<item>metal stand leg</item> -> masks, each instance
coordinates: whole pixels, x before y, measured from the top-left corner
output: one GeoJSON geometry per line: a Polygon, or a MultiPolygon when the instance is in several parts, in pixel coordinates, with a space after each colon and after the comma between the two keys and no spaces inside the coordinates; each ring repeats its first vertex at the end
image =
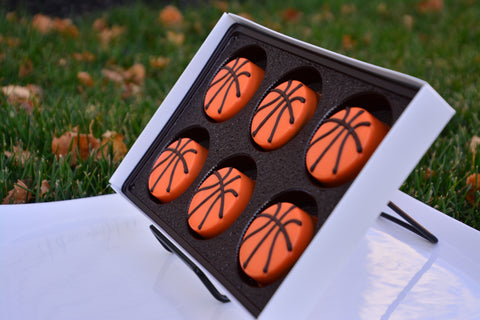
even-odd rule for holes
{"type": "Polygon", "coordinates": [[[214,298],[221,302],[225,303],[230,301],[227,297],[219,292],[202,271],[189,259],[172,243],[154,226],[150,224],[150,229],[155,237],[168,252],[175,253],[179,258],[185,262],[190,269],[194,272],[214,298]]]}
{"type": "Polygon", "coordinates": [[[397,214],[405,220],[405,222],[388,214],[383,212],[382,211],[381,216],[413,232],[422,237],[428,241],[434,244],[438,242],[438,238],[431,233],[405,212],[392,202],[388,202],[388,207],[390,208],[397,214]]]}

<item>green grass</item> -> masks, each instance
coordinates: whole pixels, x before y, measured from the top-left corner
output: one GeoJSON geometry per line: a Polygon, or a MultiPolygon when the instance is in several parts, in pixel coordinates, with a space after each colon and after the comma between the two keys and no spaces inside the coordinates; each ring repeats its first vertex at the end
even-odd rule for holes
{"type": "MultiPolygon", "coordinates": [[[[185,43],[179,46],[167,41],[166,30],[157,20],[161,8],[135,4],[106,11],[78,15],[71,18],[80,31],[78,37],[73,38],[56,33],[42,35],[31,27],[32,16],[20,10],[15,21],[8,21],[4,10],[0,8],[0,57],[0,86],[36,84],[44,90],[43,98],[32,114],[8,102],[0,93],[0,199],[3,199],[18,179],[26,180],[35,197],[32,201],[49,201],[92,196],[112,192],[108,186],[108,181],[118,164],[108,160],[96,160],[92,157],[72,167],[68,159],[57,160],[51,151],[51,140],[78,125],[82,133],[92,132],[97,138],[108,129],[124,134],[126,146],[131,146],[222,13],[212,2],[193,7],[180,7],[186,21],[177,31],[186,35],[185,43]],[[144,64],[147,72],[142,95],[122,100],[121,88],[105,81],[100,71],[112,62],[127,69],[134,63],[144,64]],[[126,27],[126,32],[107,47],[100,45],[97,34],[92,29],[93,20],[104,15],[110,26],[115,24],[126,27]],[[4,151],[12,151],[16,144],[34,155],[24,164],[5,156],[4,151]],[[77,77],[78,71],[86,71],[93,77],[95,85],[80,92],[77,77]],[[164,56],[171,59],[165,70],[150,68],[149,61],[150,56],[164,56]],[[97,57],[94,62],[80,62],[73,59],[72,54],[87,50],[97,57]],[[33,71],[25,77],[19,77],[19,67],[28,60],[33,63],[33,71]],[[38,196],[40,185],[43,179],[50,181],[51,191],[42,197],[38,196]],[[17,47],[8,45],[7,38],[17,38],[21,41],[17,47]],[[67,66],[59,66],[59,59],[67,59],[67,66]]],[[[480,230],[480,215],[478,207],[466,202],[466,177],[479,171],[479,159],[468,148],[473,135],[479,135],[480,89],[480,5],[474,1],[445,1],[445,7],[440,13],[420,13],[416,8],[417,1],[382,2],[351,0],[347,5],[325,0],[320,8],[315,1],[305,1],[289,5],[299,10],[300,16],[297,21],[284,21],[279,2],[271,0],[258,7],[256,1],[229,2],[229,11],[236,13],[246,13],[259,23],[310,43],[371,63],[412,75],[429,82],[457,112],[455,116],[404,184],[402,190],[420,200],[480,230]],[[343,35],[350,35],[354,47],[346,48],[342,43],[343,35]]]]}

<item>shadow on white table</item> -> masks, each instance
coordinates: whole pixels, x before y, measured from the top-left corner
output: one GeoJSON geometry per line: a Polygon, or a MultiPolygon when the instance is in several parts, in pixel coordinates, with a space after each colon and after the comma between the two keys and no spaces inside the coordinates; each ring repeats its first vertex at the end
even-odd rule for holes
{"type": "MultiPolygon", "coordinates": [[[[193,273],[175,256],[166,252],[152,235],[149,229],[150,221],[116,194],[78,200],[38,204],[0,206],[0,319],[245,319],[245,312],[232,303],[223,304],[213,299],[193,273]]],[[[439,244],[433,245],[414,234],[380,217],[355,250],[348,262],[320,300],[311,318],[340,319],[480,319],[480,233],[398,191],[392,200],[425,226],[439,238],[439,244]]]]}

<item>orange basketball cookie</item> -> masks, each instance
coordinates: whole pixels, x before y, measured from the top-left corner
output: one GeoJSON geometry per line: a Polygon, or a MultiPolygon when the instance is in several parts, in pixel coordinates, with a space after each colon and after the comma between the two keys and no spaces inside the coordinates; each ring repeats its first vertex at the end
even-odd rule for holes
{"type": "Polygon", "coordinates": [[[253,192],[254,182],[248,177],[236,169],[231,167],[226,167],[212,173],[198,188],[190,204],[188,212],[188,221],[189,225],[196,233],[205,238],[211,238],[217,236],[228,228],[240,215],[247,205],[253,192]]]}
{"type": "Polygon", "coordinates": [[[218,122],[221,122],[229,119],[239,112],[248,102],[253,96],[263,80],[264,74],[264,70],[259,67],[247,59],[243,58],[236,58],[223,66],[215,76],[208,88],[204,101],[204,110],[209,117],[218,122]]]}
{"type": "Polygon", "coordinates": [[[269,207],[256,216],[247,230],[240,245],[239,254],[239,262],[243,270],[247,275],[261,284],[269,284],[281,278],[293,265],[307,246],[313,236],[314,228],[312,217],[304,211],[291,203],[285,202],[281,202],[269,207]]]}
{"type": "Polygon", "coordinates": [[[148,187],[151,194],[162,202],[166,203],[175,199],[185,191],[195,179],[200,172],[207,156],[208,150],[190,138],[182,138],[170,144],[160,155],[153,166],[149,178],[148,187]]]}
{"type": "Polygon", "coordinates": [[[318,102],[318,97],[316,93],[302,83],[296,80],[290,80],[277,86],[268,93],[256,109],[251,124],[251,136],[258,145],[264,149],[271,150],[281,147],[293,138],[304,126],[310,119],[314,113],[318,102]]]}
{"type": "Polygon", "coordinates": [[[347,107],[325,120],[323,124],[317,129],[308,146],[306,156],[306,166],[309,173],[317,180],[326,186],[337,186],[354,179],[387,133],[389,129],[387,125],[377,119],[364,109],[356,107],[351,108],[347,107]]]}

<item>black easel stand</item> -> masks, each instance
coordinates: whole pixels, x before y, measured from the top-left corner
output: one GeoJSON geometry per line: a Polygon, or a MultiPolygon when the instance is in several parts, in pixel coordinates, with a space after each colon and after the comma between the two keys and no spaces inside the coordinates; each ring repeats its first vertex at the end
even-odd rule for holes
{"type": "MultiPolygon", "coordinates": [[[[150,224],[150,229],[155,237],[166,250],[171,253],[175,253],[179,258],[185,262],[190,269],[194,272],[214,298],[221,302],[225,303],[230,301],[226,296],[220,293],[201,270],[171,242],[154,226],[150,224]]],[[[382,211],[381,216],[413,232],[434,244],[438,242],[437,238],[401,209],[390,201],[387,206],[406,221],[404,221],[394,217],[382,211]]]]}
{"type": "Polygon", "coordinates": [[[405,222],[388,214],[384,212],[381,213],[381,216],[413,232],[422,237],[428,241],[434,244],[438,242],[438,238],[431,233],[405,212],[392,202],[388,202],[388,207],[390,208],[397,214],[405,220],[405,222]]]}
{"type": "Polygon", "coordinates": [[[171,253],[175,253],[180,259],[184,261],[187,265],[197,276],[212,295],[216,299],[221,302],[225,303],[230,301],[227,297],[219,292],[202,271],[186,256],[173,244],[154,226],[150,224],[150,229],[156,238],[160,243],[167,251],[171,253]]]}

